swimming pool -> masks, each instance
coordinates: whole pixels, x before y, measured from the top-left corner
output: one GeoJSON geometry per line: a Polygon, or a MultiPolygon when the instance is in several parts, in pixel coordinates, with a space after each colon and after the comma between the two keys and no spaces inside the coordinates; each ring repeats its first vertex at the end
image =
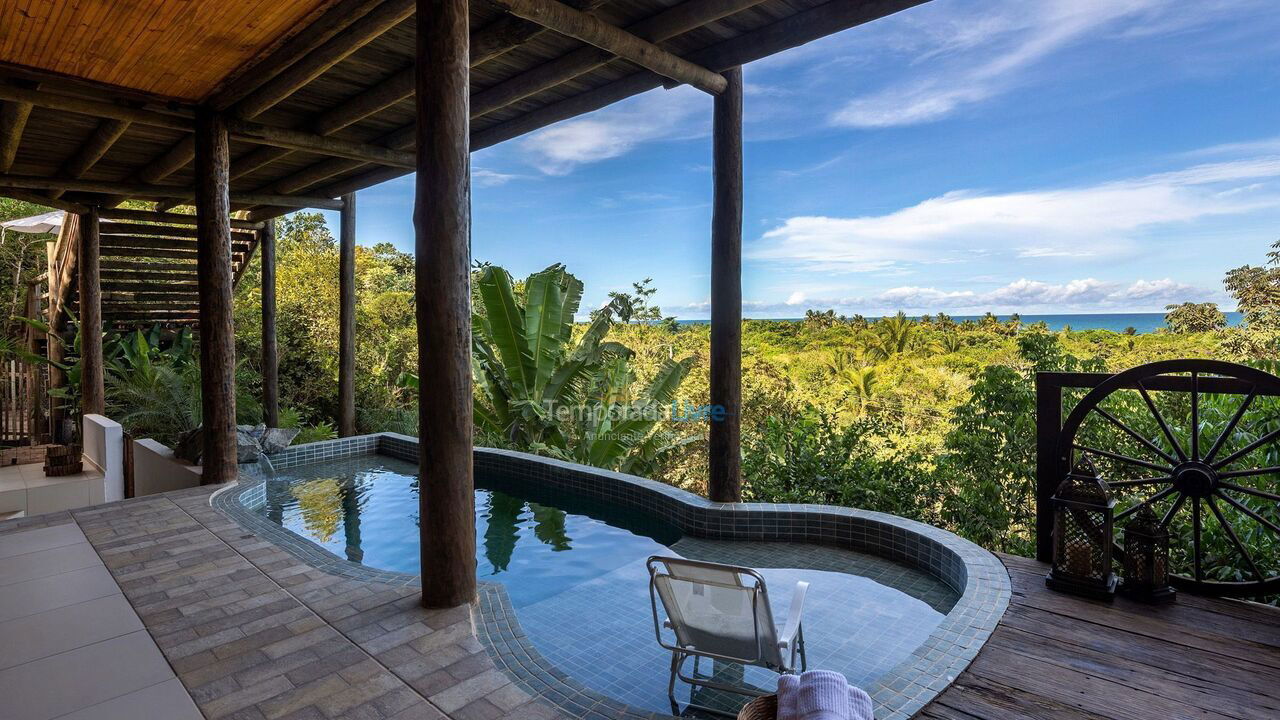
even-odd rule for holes
{"type": "MultiPolygon", "coordinates": [[[[689,534],[657,514],[512,473],[478,468],[476,479],[477,574],[483,580],[501,583],[527,640],[549,664],[591,690],[634,707],[670,713],[666,692],[666,655],[654,641],[644,560],[652,554],[669,554],[754,567],[761,570],[772,591],[777,617],[785,617],[792,587],[799,578],[811,583],[804,614],[810,667],[840,670],[855,684],[870,688],[926,643],[961,596],[953,587],[926,571],[870,553],[810,543],[720,539],[689,534]]],[[[385,455],[367,454],[286,469],[235,494],[242,505],[262,520],[284,528],[350,563],[412,575],[419,572],[417,464],[385,455]]],[[[771,673],[751,667],[742,680],[769,690],[776,680],[771,673]]]]}

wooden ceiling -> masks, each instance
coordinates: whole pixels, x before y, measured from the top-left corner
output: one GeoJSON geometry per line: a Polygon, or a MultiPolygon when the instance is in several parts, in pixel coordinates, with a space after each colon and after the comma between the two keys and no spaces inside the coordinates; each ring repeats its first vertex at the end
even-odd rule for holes
{"type": "MultiPolygon", "coordinates": [[[[415,117],[412,90],[415,28],[412,0],[0,0],[0,195],[107,206],[126,197],[161,199],[165,208],[182,203],[193,186],[190,122],[195,103],[173,102],[173,96],[197,100],[238,119],[231,145],[232,206],[259,220],[361,189],[410,172],[415,117]],[[31,31],[61,27],[32,41],[31,31]]],[[[483,148],[675,82],[608,51],[548,29],[502,9],[504,0],[471,0],[472,150],[483,148]]],[[[928,1],[922,0],[561,0],[681,61],[717,73],[928,1]]]]}
{"type": "Polygon", "coordinates": [[[306,26],[316,13],[336,0],[0,0],[0,61],[173,98],[195,101],[207,97],[226,77],[272,47],[293,30],[306,26]]]}

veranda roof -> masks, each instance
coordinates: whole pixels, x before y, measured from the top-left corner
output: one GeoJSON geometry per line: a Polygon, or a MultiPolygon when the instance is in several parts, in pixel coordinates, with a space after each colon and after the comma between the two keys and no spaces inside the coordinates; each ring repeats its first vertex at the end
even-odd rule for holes
{"type": "MultiPolygon", "coordinates": [[[[254,219],[272,217],[299,206],[334,206],[333,198],[412,171],[415,0],[131,0],[0,0],[0,193],[70,209],[87,204],[109,205],[127,197],[158,200],[167,207],[187,201],[193,185],[191,127],[198,104],[232,116],[231,197],[234,209],[255,209],[254,219]]],[[[910,0],[568,0],[569,8],[552,0],[473,0],[470,7],[472,149],[483,148],[657,87],[717,80],[714,74],[927,1],[910,0]],[[546,19],[547,9],[568,12],[569,25],[546,19]]]]}

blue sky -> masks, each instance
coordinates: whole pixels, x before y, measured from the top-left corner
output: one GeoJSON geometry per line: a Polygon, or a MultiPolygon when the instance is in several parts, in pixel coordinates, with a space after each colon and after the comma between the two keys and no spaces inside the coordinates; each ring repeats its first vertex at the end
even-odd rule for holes
{"type": "MultiPolygon", "coordinates": [[[[749,65],[745,106],[744,311],[754,317],[795,317],[810,307],[873,315],[889,312],[1117,312],[1161,310],[1169,302],[1212,300],[1230,306],[1220,284],[1226,269],[1260,261],[1280,233],[1280,8],[1271,0],[935,0],[924,5],[749,65]]],[[[559,261],[586,282],[585,306],[652,276],[663,311],[688,319],[708,316],[711,97],[683,87],[658,90],[473,155],[473,255],[523,275],[559,261]]],[[[412,176],[360,193],[359,243],[387,242],[412,250],[412,176]]]]}

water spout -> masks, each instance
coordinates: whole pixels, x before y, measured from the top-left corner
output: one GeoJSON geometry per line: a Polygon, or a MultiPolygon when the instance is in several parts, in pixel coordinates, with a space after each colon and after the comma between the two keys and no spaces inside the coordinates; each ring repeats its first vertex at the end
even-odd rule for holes
{"type": "Polygon", "coordinates": [[[276,471],[268,456],[264,453],[259,453],[257,464],[259,470],[263,477],[273,477],[276,475],[276,471]]]}

